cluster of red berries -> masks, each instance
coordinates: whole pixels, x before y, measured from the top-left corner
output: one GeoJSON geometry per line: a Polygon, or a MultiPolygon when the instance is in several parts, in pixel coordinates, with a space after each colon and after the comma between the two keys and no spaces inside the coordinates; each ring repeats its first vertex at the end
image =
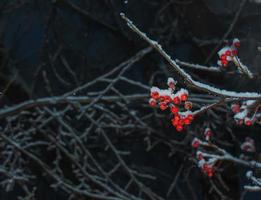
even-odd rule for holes
{"type": "MultiPolygon", "coordinates": [[[[202,172],[206,174],[208,177],[212,177],[214,173],[214,167],[217,161],[216,159],[210,159],[206,160],[204,157],[204,153],[203,153],[200,151],[198,149],[202,143],[202,141],[196,138],[195,137],[191,144],[193,148],[197,149],[197,153],[198,165],[202,170],[202,172]]],[[[213,134],[211,130],[212,129],[206,128],[204,132],[204,136],[206,141],[209,141],[211,137],[213,134]]]]}
{"type": "Polygon", "coordinates": [[[205,160],[205,159],[202,152],[198,151],[197,151],[198,167],[200,167],[203,173],[207,175],[207,176],[211,178],[214,174],[214,166],[217,160],[213,159],[211,160],[207,160],[209,161],[205,160]]]}
{"type": "Polygon", "coordinates": [[[238,39],[234,39],[231,45],[228,45],[222,48],[218,53],[219,58],[218,63],[219,66],[227,67],[229,63],[230,62],[234,60],[233,58],[238,55],[238,49],[240,46],[240,41],[238,39]]]}
{"type": "Polygon", "coordinates": [[[254,124],[256,120],[255,114],[251,117],[248,116],[251,114],[249,109],[247,108],[256,101],[248,100],[249,101],[244,101],[240,104],[238,103],[234,103],[231,105],[231,109],[234,114],[234,118],[236,122],[238,125],[242,125],[245,124],[246,126],[250,126],[254,124]]]}
{"type": "Polygon", "coordinates": [[[152,87],[151,90],[151,95],[150,93],[151,99],[149,100],[149,104],[154,107],[158,105],[161,110],[165,110],[169,108],[173,116],[172,121],[171,119],[172,124],[176,129],[179,132],[183,130],[185,126],[190,124],[193,120],[193,115],[191,111],[192,107],[192,102],[188,101],[188,91],[184,89],[181,89],[175,93],[174,92],[176,88],[176,80],[175,82],[173,78],[168,78],[167,85],[168,85],[168,89],[160,89],[156,87],[152,87]]]}

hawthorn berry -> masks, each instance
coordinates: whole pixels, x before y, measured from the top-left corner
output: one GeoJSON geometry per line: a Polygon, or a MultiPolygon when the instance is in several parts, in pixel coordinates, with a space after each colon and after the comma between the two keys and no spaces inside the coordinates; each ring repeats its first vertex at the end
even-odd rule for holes
{"type": "Polygon", "coordinates": [[[176,130],[179,132],[181,132],[183,130],[183,126],[179,124],[176,126],[176,130]]]}
{"type": "Polygon", "coordinates": [[[252,125],[252,123],[251,119],[247,118],[246,117],[244,121],[245,125],[250,126],[252,125]]]}
{"type": "Polygon", "coordinates": [[[231,107],[233,113],[239,113],[240,111],[240,105],[238,104],[232,104],[231,107]]]}
{"type": "Polygon", "coordinates": [[[159,92],[155,91],[153,92],[151,92],[151,97],[154,99],[158,99],[159,97],[159,92]]]}
{"type": "Polygon", "coordinates": [[[155,99],[151,98],[149,101],[150,106],[155,107],[157,105],[157,101],[155,99]]]}
{"type": "Polygon", "coordinates": [[[188,99],[188,95],[186,94],[182,94],[180,98],[182,102],[183,101],[186,101],[188,99]]]}
{"type": "Polygon", "coordinates": [[[198,139],[194,139],[192,142],[192,147],[194,148],[198,148],[200,144],[200,141],[198,139]]]}
{"type": "Polygon", "coordinates": [[[191,110],[192,108],[192,102],[186,101],[184,105],[184,108],[187,110],[191,110]]]}
{"type": "Polygon", "coordinates": [[[180,104],[180,99],[178,96],[174,97],[173,102],[173,103],[177,105],[180,104]]]}
{"type": "Polygon", "coordinates": [[[160,105],[160,109],[162,110],[166,110],[168,106],[166,102],[161,102],[160,105]]]}
{"type": "Polygon", "coordinates": [[[173,78],[168,78],[168,79],[167,83],[170,89],[175,90],[176,83],[173,78]]]}
{"type": "Polygon", "coordinates": [[[189,125],[191,122],[191,120],[187,118],[184,119],[184,124],[187,125],[189,125]]]}
{"type": "Polygon", "coordinates": [[[226,56],[231,56],[231,51],[229,50],[228,49],[225,53],[226,56]]]}
{"type": "Polygon", "coordinates": [[[173,114],[177,114],[179,112],[179,108],[175,106],[172,106],[171,109],[171,111],[173,114]]]}

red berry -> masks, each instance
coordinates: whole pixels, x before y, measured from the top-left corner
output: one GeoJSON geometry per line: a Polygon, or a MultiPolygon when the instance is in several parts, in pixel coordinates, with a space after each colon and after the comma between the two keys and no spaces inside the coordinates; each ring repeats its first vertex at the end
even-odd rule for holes
{"type": "Polygon", "coordinates": [[[200,144],[200,141],[196,139],[194,139],[192,143],[192,147],[194,148],[198,148],[200,144]]]}
{"type": "Polygon", "coordinates": [[[171,108],[171,112],[174,114],[178,113],[179,112],[179,108],[175,106],[172,106],[171,108]]]}
{"type": "Polygon", "coordinates": [[[180,98],[182,102],[183,101],[186,101],[188,99],[188,95],[186,94],[182,94],[180,98]]]}
{"type": "Polygon", "coordinates": [[[186,103],[185,101],[184,108],[187,110],[191,110],[192,108],[192,102],[187,101],[186,103]]]}
{"type": "Polygon", "coordinates": [[[235,42],[234,45],[237,49],[238,48],[240,47],[240,42],[235,42]]]}
{"type": "Polygon", "coordinates": [[[174,119],[178,121],[180,120],[180,115],[175,115],[174,119]]]}
{"type": "Polygon", "coordinates": [[[163,102],[161,102],[160,105],[160,109],[162,110],[166,110],[168,106],[167,103],[163,102]]]}
{"type": "Polygon", "coordinates": [[[171,88],[173,90],[175,90],[175,83],[174,82],[170,82],[168,85],[170,89],[171,88]]]}
{"type": "Polygon", "coordinates": [[[169,96],[164,96],[164,100],[167,104],[168,103],[171,101],[171,97],[169,96]]]}
{"type": "Polygon", "coordinates": [[[207,176],[211,178],[213,175],[212,169],[211,171],[208,171],[207,175],[209,175],[207,176]]]}
{"type": "Polygon", "coordinates": [[[180,101],[179,97],[175,97],[174,96],[173,103],[178,105],[179,103],[180,105],[180,101]]]}
{"type": "Polygon", "coordinates": [[[213,135],[212,131],[209,129],[207,129],[204,134],[205,137],[209,137],[213,135]]]}
{"type": "Polygon", "coordinates": [[[191,122],[194,118],[192,114],[188,114],[187,117],[191,122]]]}
{"type": "Polygon", "coordinates": [[[155,99],[151,98],[149,101],[150,106],[154,107],[154,105],[155,107],[157,103],[155,99]]]}
{"type": "Polygon", "coordinates": [[[176,128],[177,131],[180,132],[183,130],[183,126],[181,125],[177,125],[176,128]]]}
{"type": "Polygon", "coordinates": [[[152,92],[151,93],[151,97],[154,99],[158,99],[159,97],[159,93],[156,91],[152,92]]]}
{"type": "Polygon", "coordinates": [[[228,61],[226,60],[221,60],[221,62],[223,66],[227,66],[228,65],[228,61]]]}
{"type": "Polygon", "coordinates": [[[225,53],[225,55],[230,56],[231,55],[231,51],[229,50],[228,49],[225,53]]]}
{"type": "Polygon", "coordinates": [[[184,119],[180,119],[179,121],[179,125],[183,125],[182,126],[186,123],[184,123],[184,119]]]}
{"type": "Polygon", "coordinates": [[[250,126],[252,125],[252,121],[250,119],[246,119],[245,121],[245,125],[250,126]]]}
{"type": "Polygon", "coordinates": [[[179,121],[179,120],[172,119],[172,125],[176,127],[178,125],[179,121]]]}
{"type": "Polygon", "coordinates": [[[233,104],[231,107],[233,113],[237,113],[240,112],[240,105],[238,104],[233,104]]]}
{"type": "Polygon", "coordinates": [[[187,125],[189,125],[191,123],[190,119],[186,118],[184,120],[184,124],[187,125]]]}
{"type": "Polygon", "coordinates": [[[223,60],[227,60],[227,56],[223,54],[222,53],[221,58],[222,62],[223,60]]]}
{"type": "Polygon", "coordinates": [[[159,99],[159,101],[164,102],[165,101],[165,97],[164,96],[160,96],[159,99]]]}

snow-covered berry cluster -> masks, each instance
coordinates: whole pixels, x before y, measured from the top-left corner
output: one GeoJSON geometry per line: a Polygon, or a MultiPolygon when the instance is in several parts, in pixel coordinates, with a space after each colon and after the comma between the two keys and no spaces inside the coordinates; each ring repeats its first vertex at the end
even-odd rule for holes
{"type": "MultiPolygon", "coordinates": [[[[198,163],[198,167],[201,168],[202,172],[206,174],[208,177],[212,177],[214,173],[214,169],[216,164],[218,160],[214,158],[210,158],[207,156],[208,154],[201,151],[199,149],[200,146],[205,143],[206,142],[204,142],[197,138],[194,138],[194,139],[191,144],[193,148],[197,149],[196,158],[197,156],[198,163]]],[[[213,133],[210,128],[206,128],[204,132],[204,137],[207,143],[208,141],[209,143],[211,136],[213,136],[213,133]]]]}
{"type": "Polygon", "coordinates": [[[221,49],[218,53],[219,58],[218,63],[219,66],[226,67],[228,66],[229,62],[234,62],[235,58],[238,54],[238,50],[240,46],[240,42],[239,39],[235,38],[232,43],[231,45],[227,45],[221,49]]]}
{"type": "Polygon", "coordinates": [[[207,159],[204,157],[204,153],[203,153],[199,151],[197,151],[198,167],[201,168],[202,172],[206,174],[208,177],[212,177],[214,175],[214,171],[215,165],[216,164],[218,160],[214,158],[207,159]]]}
{"type": "Polygon", "coordinates": [[[255,100],[248,100],[240,103],[234,103],[231,105],[231,109],[234,114],[234,119],[238,125],[242,125],[244,124],[248,126],[250,126],[254,124],[256,120],[256,114],[255,112],[253,113],[252,105],[255,103],[255,100]]]}
{"type": "Polygon", "coordinates": [[[154,107],[157,106],[162,110],[170,109],[171,113],[172,113],[173,117],[171,121],[173,126],[175,127],[178,132],[182,131],[186,125],[189,125],[192,121],[194,117],[191,111],[192,107],[192,102],[188,101],[188,91],[184,89],[181,89],[175,92],[176,86],[176,81],[172,78],[168,78],[168,79],[167,83],[168,87],[167,89],[160,89],[157,87],[152,87],[151,90],[149,104],[154,107]]]}
{"type": "Polygon", "coordinates": [[[242,155],[241,153],[240,158],[244,160],[248,160],[250,159],[249,156],[251,153],[255,153],[256,151],[255,143],[253,139],[249,137],[246,137],[244,142],[242,143],[240,147],[242,151],[242,155]]]}

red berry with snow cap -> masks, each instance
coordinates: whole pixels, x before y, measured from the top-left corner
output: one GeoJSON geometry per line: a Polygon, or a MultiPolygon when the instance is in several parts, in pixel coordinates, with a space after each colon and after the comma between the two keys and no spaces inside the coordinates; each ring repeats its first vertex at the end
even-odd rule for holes
{"type": "Polygon", "coordinates": [[[155,107],[157,105],[157,101],[155,99],[151,98],[149,101],[150,106],[155,107]]]}
{"type": "Polygon", "coordinates": [[[194,148],[198,148],[200,144],[200,141],[199,140],[195,138],[192,142],[192,147],[194,148]]]}

